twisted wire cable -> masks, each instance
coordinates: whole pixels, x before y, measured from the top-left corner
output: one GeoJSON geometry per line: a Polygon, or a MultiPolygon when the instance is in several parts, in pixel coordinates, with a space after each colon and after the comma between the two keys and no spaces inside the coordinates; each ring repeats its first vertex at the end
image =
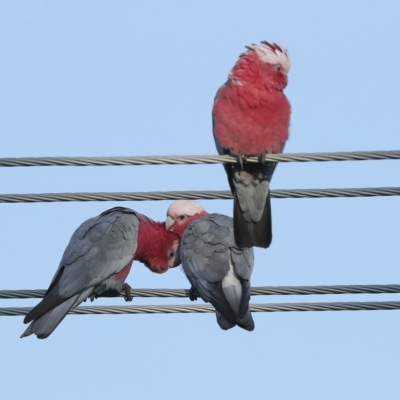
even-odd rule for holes
{"type": "MultiPolygon", "coordinates": [[[[251,296],[264,295],[321,295],[344,294],[381,294],[400,293],[400,285],[394,284],[386,285],[338,285],[306,286],[276,286],[254,287],[251,290],[251,296]]],[[[185,289],[132,289],[130,293],[132,297],[140,297],[145,298],[149,297],[170,298],[185,298],[189,297],[189,290],[185,289]]],[[[0,290],[0,299],[16,299],[39,298],[43,298],[47,290],[0,290]]],[[[126,296],[121,294],[119,297],[126,296]]]]}
{"type": "MultiPolygon", "coordinates": [[[[210,191],[176,191],[154,192],[103,192],[57,193],[31,194],[4,194],[0,195],[0,203],[26,203],[49,202],[67,202],[76,201],[80,202],[95,201],[120,201],[175,200],[180,199],[193,200],[232,199],[232,195],[230,191],[210,191]]],[[[326,198],[351,197],[400,196],[400,187],[381,187],[379,188],[353,188],[319,189],[271,190],[271,197],[276,199],[293,198],[326,198]]]]}
{"type": "MultiPolygon", "coordinates": [[[[0,158],[0,167],[57,166],[112,166],[135,165],[158,165],[167,164],[171,165],[184,164],[207,164],[230,163],[236,163],[237,159],[228,155],[223,156],[213,155],[189,155],[187,156],[129,156],[125,157],[121,156],[111,157],[35,157],[13,158],[0,158]]],[[[265,161],[286,162],[337,161],[389,160],[400,159],[400,150],[393,150],[391,151],[366,151],[344,152],[293,153],[279,154],[267,154],[265,161]]],[[[256,162],[259,160],[255,157],[249,157],[246,162],[256,162]]]]}
{"type": "MultiPolygon", "coordinates": [[[[400,302],[396,301],[389,301],[387,302],[346,302],[316,303],[287,303],[265,304],[251,304],[249,309],[253,312],[282,312],[305,311],[364,311],[387,310],[400,310],[400,302]]],[[[70,314],[84,315],[89,314],[155,314],[164,313],[168,314],[177,313],[210,313],[215,311],[214,307],[207,305],[160,305],[158,306],[86,306],[76,308],[70,311],[70,314]]],[[[33,308],[27,307],[11,307],[9,308],[0,308],[0,316],[14,316],[25,315],[33,308]]]]}

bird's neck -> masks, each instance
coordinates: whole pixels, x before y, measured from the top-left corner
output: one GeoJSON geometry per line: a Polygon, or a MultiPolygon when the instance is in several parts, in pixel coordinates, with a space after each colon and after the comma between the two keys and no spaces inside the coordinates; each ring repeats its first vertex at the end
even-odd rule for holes
{"type": "Polygon", "coordinates": [[[162,273],[167,269],[167,262],[166,258],[167,254],[166,241],[172,233],[166,230],[165,224],[160,222],[156,222],[148,219],[144,219],[140,221],[137,243],[137,247],[134,259],[143,263],[154,272],[162,273]],[[163,264],[163,268],[159,266],[163,264]]]}

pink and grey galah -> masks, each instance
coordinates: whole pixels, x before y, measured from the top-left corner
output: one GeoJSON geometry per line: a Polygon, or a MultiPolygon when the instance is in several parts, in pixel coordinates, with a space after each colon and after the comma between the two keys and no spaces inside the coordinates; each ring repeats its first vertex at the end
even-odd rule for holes
{"type": "Polygon", "coordinates": [[[218,154],[228,154],[238,157],[239,164],[224,164],[234,201],[234,234],[236,245],[241,248],[253,246],[268,248],[272,240],[272,228],[270,194],[270,182],[276,166],[276,162],[265,162],[266,153],[281,153],[289,136],[290,112],[290,104],[283,92],[287,85],[290,66],[290,57],[288,51],[280,45],[263,41],[259,45],[253,44],[247,47],[247,51],[241,55],[229,74],[227,82],[221,86],[216,95],[213,107],[213,132],[218,154]],[[256,156],[260,162],[255,163],[245,162],[247,156],[256,156]]]}
{"type": "Polygon", "coordinates": [[[217,322],[222,329],[227,330],[237,325],[246,330],[250,331],[254,330],[254,322],[249,308],[250,294],[250,279],[254,264],[253,248],[238,248],[235,244],[233,234],[233,218],[219,214],[208,214],[198,202],[187,200],[178,200],[170,205],[167,214],[166,227],[181,236],[180,251],[180,257],[184,272],[192,286],[189,292],[190,299],[195,301],[199,295],[204,301],[212,304],[216,311],[217,322]]]}
{"type": "Polygon", "coordinates": [[[35,334],[41,339],[47,338],[70,311],[88,298],[92,300],[100,296],[117,296],[124,292],[126,301],[131,301],[130,287],[125,281],[130,271],[133,261],[137,260],[145,264],[152,272],[161,273],[180,264],[176,255],[180,236],[167,230],[164,223],[154,221],[128,208],[117,207],[106,211],[101,214],[82,223],[73,234],[67,247],[52,281],[42,301],[31,310],[24,319],[24,323],[31,323],[20,338],[35,334]]]}

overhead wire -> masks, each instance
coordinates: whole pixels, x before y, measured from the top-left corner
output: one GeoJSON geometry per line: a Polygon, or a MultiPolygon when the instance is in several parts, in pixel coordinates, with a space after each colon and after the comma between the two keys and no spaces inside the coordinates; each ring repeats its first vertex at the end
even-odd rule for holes
{"type": "MultiPolygon", "coordinates": [[[[0,158],[0,167],[22,167],[45,166],[112,166],[135,165],[156,165],[167,164],[171,165],[184,164],[207,164],[230,163],[237,163],[237,158],[227,155],[222,156],[214,155],[189,155],[185,156],[137,156],[93,157],[33,157],[11,158],[0,158]]],[[[334,161],[355,161],[378,160],[393,160],[400,159],[400,150],[391,150],[389,151],[366,151],[342,152],[291,153],[275,154],[267,154],[265,160],[277,162],[312,162],[317,161],[321,162],[334,161]]],[[[258,158],[254,157],[248,157],[245,162],[258,162],[258,158]]]]}
{"type": "MultiPolygon", "coordinates": [[[[346,302],[316,303],[294,303],[250,304],[250,312],[274,312],[315,311],[366,311],[389,310],[400,310],[400,301],[387,301],[385,302],[346,302]]],[[[153,314],[192,313],[210,313],[215,312],[214,307],[207,305],[163,305],[153,306],[145,305],[143,306],[84,306],[78,307],[70,311],[69,314],[85,315],[90,314],[153,314]]],[[[33,308],[29,307],[10,307],[8,308],[0,308],[0,316],[18,316],[25,315],[33,308]]]]}
{"type": "MultiPolygon", "coordinates": [[[[44,157],[0,158],[0,167],[63,166],[88,166],[161,165],[237,163],[237,157],[206,155],[199,156],[78,157],[44,157]]],[[[14,194],[0,194],[0,203],[19,203],[89,201],[132,201],[193,199],[233,199],[230,191],[211,191],[128,192],[72,193],[14,194]]],[[[253,287],[251,295],[287,295],[400,293],[400,285],[328,285],[323,286],[301,286],[253,287]]],[[[394,301],[384,302],[351,302],[307,303],[250,304],[251,312],[304,311],[327,311],[388,310],[400,309],[400,302],[394,301]]],[[[344,152],[267,154],[265,160],[275,162],[304,162],[394,160],[400,159],[400,151],[370,151],[344,152]]],[[[380,187],[378,188],[351,188],[276,190],[271,191],[271,198],[328,198],[349,197],[400,196],[400,187],[380,187]]],[[[180,313],[207,313],[216,311],[210,305],[170,305],[152,306],[145,306],[99,306],[79,307],[71,310],[70,314],[129,314],[180,313]]],[[[136,289],[131,291],[132,297],[188,297],[188,289],[136,289]]],[[[44,296],[46,290],[0,290],[0,299],[15,299],[40,298],[44,296]]],[[[29,307],[0,308],[0,316],[9,316],[24,315],[32,309],[29,307]]],[[[248,157],[245,162],[255,162],[260,161],[255,157],[248,157]]]]}
{"type": "MultiPolygon", "coordinates": [[[[251,287],[251,296],[264,295],[327,295],[350,294],[389,294],[400,293],[400,285],[394,284],[386,285],[330,285],[308,286],[275,286],[251,287]]],[[[146,298],[150,297],[167,298],[185,298],[189,297],[189,290],[185,289],[131,289],[130,293],[132,297],[137,297],[146,298]]],[[[46,290],[42,289],[34,290],[0,290],[0,299],[16,299],[39,298],[44,297],[46,290]]],[[[122,293],[119,297],[125,297],[122,293]]]]}
{"type": "MultiPolygon", "coordinates": [[[[217,191],[209,190],[207,191],[187,191],[131,192],[97,192],[91,193],[87,192],[69,193],[18,194],[4,194],[0,195],[0,203],[26,203],[49,202],[69,202],[76,201],[80,202],[95,201],[121,201],[174,200],[182,199],[197,200],[232,199],[232,195],[230,191],[217,191]]],[[[391,196],[396,196],[400,195],[400,187],[382,187],[378,188],[343,188],[319,189],[271,190],[271,198],[277,199],[300,198],[319,198],[360,197],[391,196]]]]}

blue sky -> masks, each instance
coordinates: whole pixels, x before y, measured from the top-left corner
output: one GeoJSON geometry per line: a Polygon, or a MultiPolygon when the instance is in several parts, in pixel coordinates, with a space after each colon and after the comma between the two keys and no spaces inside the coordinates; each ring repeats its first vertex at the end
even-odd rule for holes
{"type": "MultiPolygon", "coordinates": [[[[290,50],[292,63],[286,94],[292,105],[291,137],[285,148],[287,152],[378,150],[400,149],[398,119],[400,98],[399,3],[392,1],[210,1],[197,2],[171,1],[4,1],[0,3],[0,157],[49,156],[187,155],[216,153],[211,131],[212,99],[245,45],[263,40],[280,41],[290,50]]],[[[238,328],[225,332],[220,330],[213,315],[68,316],[48,340],[40,341],[33,337],[18,339],[24,328],[21,317],[0,317],[2,394],[5,399],[52,399],[130,397],[141,399],[265,399],[398,399],[399,388],[399,311],[362,312],[254,313],[256,331],[249,333],[238,328]]],[[[400,283],[399,198],[273,200],[274,242],[269,250],[257,250],[252,286],[400,283]]],[[[2,256],[0,289],[32,289],[47,288],[73,231],[81,222],[115,205],[127,206],[158,220],[164,220],[169,202],[12,204],[0,204],[2,256]]],[[[220,165],[196,166],[0,168],[1,193],[26,193],[98,191],[228,190],[226,176],[220,165]]],[[[283,164],[276,169],[272,189],[399,186],[399,161],[283,164]]],[[[189,288],[180,267],[163,275],[153,274],[136,262],[127,281],[135,288],[189,288]]],[[[397,295],[360,296],[254,297],[253,302],[397,300],[397,295]]],[[[231,215],[232,201],[202,201],[206,210],[231,215]]],[[[134,304],[188,304],[188,300],[134,299],[134,304]]],[[[1,307],[35,305],[37,300],[1,300],[1,307]]],[[[101,300],[95,304],[123,304],[122,299],[101,300]]]]}

